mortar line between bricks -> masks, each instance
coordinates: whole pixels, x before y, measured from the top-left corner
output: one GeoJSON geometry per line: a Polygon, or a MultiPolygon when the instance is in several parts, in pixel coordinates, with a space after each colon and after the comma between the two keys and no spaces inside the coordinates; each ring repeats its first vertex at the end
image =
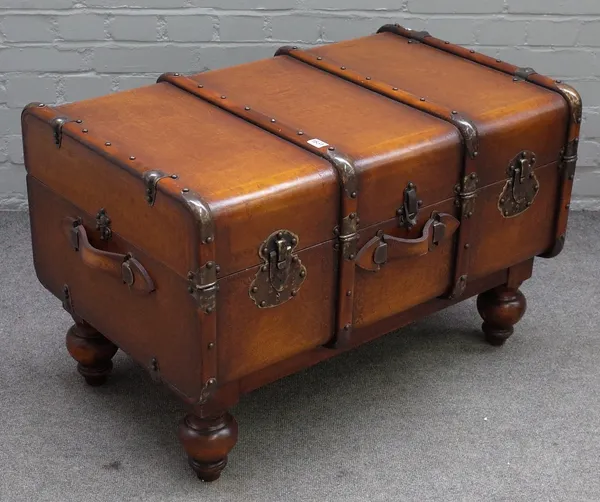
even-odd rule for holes
{"type": "Polygon", "coordinates": [[[396,13],[401,20],[420,19],[479,19],[483,20],[502,19],[529,20],[536,18],[547,21],[559,20],[564,21],[570,19],[576,21],[600,20],[600,13],[593,14],[561,13],[548,14],[540,13],[514,13],[501,11],[489,13],[434,13],[405,11],[400,7],[396,9],[300,9],[296,8],[280,9],[221,9],[213,7],[145,8],[116,7],[112,8],[39,9],[4,9],[0,6],[0,16],[67,16],[77,14],[107,15],[162,16],[215,15],[250,16],[275,15],[284,16],[289,15],[345,17],[352,16],[372,18],[387,18],[396,13]]]}

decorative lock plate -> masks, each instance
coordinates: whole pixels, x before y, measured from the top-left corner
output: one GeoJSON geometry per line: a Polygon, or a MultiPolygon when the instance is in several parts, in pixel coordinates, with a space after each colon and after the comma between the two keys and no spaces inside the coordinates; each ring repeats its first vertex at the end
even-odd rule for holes
{"type": "Polygon", "coordinates": [[[508,179],[499,198],[498,208],[504,217],[508,218],[517,216],[530,207],[534,200],[539,190],[539,183],[534,173],[534,167],[536,160],[536,156],[534,152],[530,151],[523,151],[516,157],[511,162],[507,171],[508,179]]]}
{"type": "Polygon", "coordinates": [[[419,209],[422,204],[422,201],[418,200],[417,193],[417,188],[414,183],[410,182],[404,190],[404,195],[403,206],[397,210],[399,226],[403,226],[409,229],[416,225],[419,209]]]}
{"type": "Polygon", "coordinates": [[[275,307],[284,303],[297,295],[298,291],[306,277],[306,269],[294,251],[298,244],[298,236],[287,230],[279,230],[268,237],[259,248],[259,255],[264,263],[260,267],[250,287],[249,295],[259,308],[266,308],[275,307]]]}

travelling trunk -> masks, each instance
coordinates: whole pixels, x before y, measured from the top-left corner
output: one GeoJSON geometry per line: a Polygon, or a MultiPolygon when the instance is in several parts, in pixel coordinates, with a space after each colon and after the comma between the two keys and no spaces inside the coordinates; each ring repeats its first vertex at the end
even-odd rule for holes
{"type": "Polygon", "coordinates": [[[167,384],[192,407],[178,432],[194,470],[205,482],[218,478],[237,439],[237,422],[227,411],[241,395],[476,294],[487,341],[501,346],[525,312],[526,302],[518,286],[531,275],[534,256],[555,257],[563,248],[582,112],[580,96],[569,86],[435,38],[390,24],[376,35],[308,50],[285,46],[271,59],[196,75],[164,74],[155,85],[64,106],[29,105],[22,115],[35,268],[41,283],[60,299],[75,321],[67,334],[67,347],[89,385],[103,384],[118,346],[148,369],[153,378],[167,384]]]}

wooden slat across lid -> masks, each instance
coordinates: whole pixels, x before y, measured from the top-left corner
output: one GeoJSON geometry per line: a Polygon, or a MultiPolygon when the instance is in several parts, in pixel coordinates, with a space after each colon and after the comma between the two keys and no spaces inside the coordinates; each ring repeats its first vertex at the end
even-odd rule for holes
{"type": "Polygon", "coordinates": [[[274,231],[285,228],[299,235],[299,250],[334,238],[333,229],[338,224],[339,189],[337,175],[329,162],[186,93],[166,83],[162,83],[100,98],[57,107],[29,107],[23,115],[26,162],[29,173],[91,215],[104,207],[111,218],[112,230],[185,276],[199,261],[190,242],[194,223],[184,209],[188,196],[195,193],[208,207],[214,220],[216,253],[222,276],[259,264],[258,248],[261,242],[274,231]],[[156,170],[169,176],[158,180],[155,204],[147,203],[143,175],[156,170]],[[64,117],[62,146],[57,149],[50,124],[58,117],[64,117]]]}
{"type": "Polygon", "coordinates": [[[372,81],[383,82],[422,97],[425,101],[433,101],[467,116],[473,121],[479,133],[479,186],[484,186],[505,178],[510,160],[522,150],[533,150],[537,156],[537,166],[542,166],[558,160],[565,145],[566,130],[568,123],[568,107],[564,99],[558,94],[523,80],[419,42],[413,38],[406,38],[393,33],[382,33],[316,48],[306,51],[313,56],[360,73],[372,81]]]}

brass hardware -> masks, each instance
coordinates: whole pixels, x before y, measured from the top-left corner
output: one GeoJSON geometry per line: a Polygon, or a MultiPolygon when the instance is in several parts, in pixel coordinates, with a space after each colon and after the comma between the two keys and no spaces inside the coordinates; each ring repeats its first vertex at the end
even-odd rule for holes
{"type": "Polygon", "coordinates": [[[564,178],[571,181],[574,180],[575,173],[578,156],[578,145],[579,141],[577,138],[572,141],[568,143],[567,148],[561,152],[561,160],[560,167],[563,171],[564,178]]]}
{"type": "Polygon", "coordinates": [[[556,86],[559,92],[565,99],[568,103],[571,111],[572,117],[572,121],[577,124],[581,124],[582,120],[583,107],[581,95],[572,87],[568,85],[561,82],[558,82],[556,86]]]}
{"type": "Polygon", "coordinates": [[[64,310],[71,314],[75,313],[74,312],[72,304],[72,300],[69,287],[65,284],[63,287],[63,299],[62,303],[64,310]]]}
{"type": "Polygon", "coordinates": [[[336,168],[339,177],[340,183],[346,195],[351,198],[355,198],[358,191],[358,178],[354,162],[350,157],[335,150],[330,147],[326,152],[325,156],[332,164],[336,168]]]}
{"type": "Polygon", "coordinates": [[[153,206],[156,198],[157,189],[157,185],[160,180],[169,176],[165,173],[159,170],[151,170],[153,171],[148,171],[143,174],[143,179],[146,189],[146,200],[150,206],[153,206]]]}
{"type": "Polygon", "coordinates": [[[467,285],[468,276],[467,275],[463,275],[461,276],[460,276],[455,285],[449,297],[449,299],[456,299],[462,296],[463,295],[467,285]]]}
{"type": "Polygon", "coordinates": [[[195,272],[188,272],[188,290],[195,300],[199,309],[205,313],[210,314],[214,312],[216,307],[216,295],[219,288],[216,275],[218,268],[214,262],[210,261],[201,267],[195,272]]]}
{"type": "Polygon", "coordinates": [[[148,367],[150,374],[152,380],[157,383],[161,381],[160,370],[159,364],[157,359],[158,358],[154,357],[150,360],[148,367]]]}
{"type": "Polygon", "coordinates": [[[355,258],[357,251],[358,233],[358,225],[359,219],[356,215],[356,213],[352,213],[342,219],[342,226],[341,233],[338,238],[342,248],[342,257],[346,260],[352,260],[355,258]]]}
{"type": "Polygon", "coordinates": [[[382,265],[386,263],[388,259],[388,244],[383,240],[379,242],[378,246],[375,250],[373,257],[374,263],[378,265],[382,265]]]}
{"type": "Polygon", "coordinates": [[[419,206],[417,195],[417,187],[410,181],[404,191],[403,207],[399,209],[398,208],[397,213],[399,226],[403,226],[409,229],[416,225],[418,216],[419,206]]]}
{"type": "Polygon", "coordinates": [[[479,134],[474,122],[460,114],[452,112],[450,116],[450,121],[460,132],[466,149],[470,157],[473,159],[477,157],[479,152],[479,134]]]}
{"type": "Polygon", "coordinates": [[[533,167],[536,161],[535,153],[530,151],[523,151],[516,157],[511,162],[507,171],[508,179],[499,198],[498,208],[502,215],[507,218],[517,216],[529,208],[533,202],[539,190],[539,183],[534,173],[533,167]]]}
{"type": "Polygon", "coordinates": [[[514,73],[514,74],[517,79],[517,81],[521,80],[525,81],[528,80],[529,76],[530,76],[537,73],[533,68],[529,67],[525,67],[521,68],[518,68],[514,73]]]}
{"type": "Polygon", "coordinates": [[[298,236],[287,230],[280,230],[270,235],[260,246],[258,253],[264,264],[260,266],[255,278],[250,286],[249,295],[259,308],[268,308],[280,305],[297,295],[298,291],[306,277],[306,269],[294,251],[298,244],[298,236]]]}
{"type": "Polygon", "coordinates": [[[105,209],[103,208],[98,211],[96,218],[96,229],[100,231],[100,236],[101,240],[109,240],[112,236],[112,231],[110,227],[111,224],[111,220],[108,216],[105,209]]]}
{"type": "Polygon", "coordinates": [[[217,387],[217,381],[214,377],[208,379],[204,384],[200,392],[199,398],[192,404],[197,405],[201,405],[206,403],[215,391],[217,387]]]}
{"type": "Polygon", "coordinates": [[[467,219],[473,216],[475,208],[475,200],[477,196],[478,177],[476,173],[471,173],[463,178],[462,189],[459,184],[455,187],[455,191],[458,191],[458,197],[459,197],[457,206],[461,206],[461,219],[467,219]]]}
{"type": "Polygon", "coordinates": [[[128,259],[129,259],[129,255],[122,264],[121,267],[121,271],[123,282],[130,287],[134,285],[135,277],[128,259]]]}
{"type": "Polygon", "coordinates": [[[71,120],[67,117],[61,116],[62,117],[57,117],[52,120],[51,125],[53,129],[55,143],[60,150],[62,145],[63,131],[63,126],[71,120]]]}
{"type": "Polygon", "coordinates": [[[209,206],[201,199],[199,195],[187,189],[182,195],[187,208],[192,214],[197,222],[202,243],[209,244],[214,241],[214,221],[209,206]]]}

